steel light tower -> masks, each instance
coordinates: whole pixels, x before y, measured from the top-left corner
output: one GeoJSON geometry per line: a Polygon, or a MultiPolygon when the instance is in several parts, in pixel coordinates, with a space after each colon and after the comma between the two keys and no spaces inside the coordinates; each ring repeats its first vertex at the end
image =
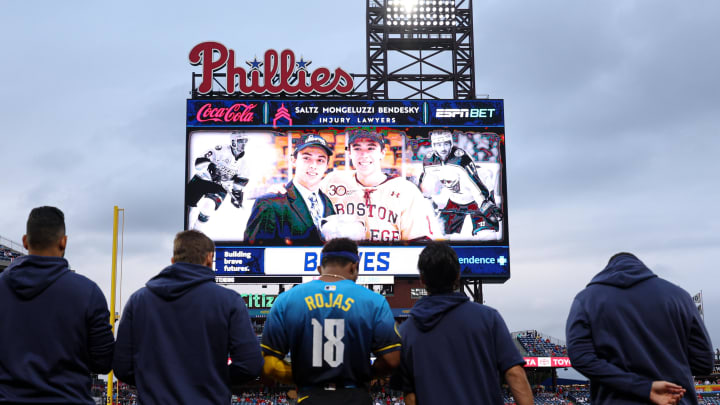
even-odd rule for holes
{"type": "Polygon", "coordinates": [[[460,99],[475,98],[472,0],[367,0],[367,40],[366,47],[367,69],[367,98],[374,99],[402,98],[407,99],[449,98],[460,99]]]}

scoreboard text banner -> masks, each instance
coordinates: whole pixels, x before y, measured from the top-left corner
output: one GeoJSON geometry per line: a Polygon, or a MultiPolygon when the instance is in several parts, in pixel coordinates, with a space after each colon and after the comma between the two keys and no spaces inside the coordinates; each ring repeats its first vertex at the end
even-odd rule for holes
{"type": "Polygon", "coordinates": [[[318,126],[324,127],[331,126],[459,126],[496,127],[505,124],[501,100],[475,100],[471,101],[453,100],[351,100],[344,101],[328,100],[212,100],[188,100],[187,119],[187,127],[269,126],[273,127],[318,126]]]}
{"type": "MultiPolygon", "coordinates": [[[[216,248],[215,271],[217,276],[255,276],[260,275],[283,276],[309,276],[317,274],[321,249],[320,247],[246,247],[220,247],[216,248]]],[[[364,276],[418,276],[418,271],[416,265],[418,256],[423,247],[360,247],[359,275],[364,276]]],[[[506,256],[507,246],[468,247],[454,246],[461,265],[461,276],[466,277],[471,276],[508,277],[509,260],[506,256]]]]}

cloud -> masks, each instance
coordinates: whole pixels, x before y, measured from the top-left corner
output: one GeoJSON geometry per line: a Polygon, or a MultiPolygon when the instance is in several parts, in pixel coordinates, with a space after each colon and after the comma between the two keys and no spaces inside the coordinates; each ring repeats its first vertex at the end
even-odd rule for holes
{"type": "MultiPolygon", "coordinates": [[[[715,287],[713,263],[717,263],[720,193],[717,189],[720,112],[720,55],[716,51],[720,3],[705,1],[690,5],[667,1],[576,2],[556,0],[540,3],[495,0],[474,3],[476,91],[505,99],[512,278],[505,284],[484,286],[486,302],[500,309],[512,330],[537,329],[562,339],[565,318],[572,298],[617,250],[632,250],[658,273],[694,293],[703,288],[711,335],[720,337],[720,326],[711,311],[720,306],[720,287],[715,287]]],[[[281,13],[264,3],[220,2],[224,23],[218,23],[218,8],[198,8],[196,3],[150,4],[130,1],[116,4],[46,5],[40,8],[22,3],[3,3],[0,15],[0,35],[16,39],[5,44],[4,53],[10,59],[0,67],[6,90],[0,109],[3,118],[2,157],[0,235],[19,241],[29,208],[50,203],[65,210],[71,237],[67,255],[72,265],[101,284],[108,297],[113,205],[126,209],[123,298],[168,264],[172,236],[183,227],[183,197],[185,178],[185,100],[189,95],[191,74],[195,69],[186,61],[189,50],[200,41],[217,40],[236,51],[239,62],[270,49],[293,49],[317,66],[340,67],[355,74],[365,72],[365,19],[363,2],[286,2],[281,13]]]]}

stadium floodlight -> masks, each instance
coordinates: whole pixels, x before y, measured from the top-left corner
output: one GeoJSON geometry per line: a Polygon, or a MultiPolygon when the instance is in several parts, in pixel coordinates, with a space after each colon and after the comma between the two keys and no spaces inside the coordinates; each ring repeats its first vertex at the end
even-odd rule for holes
{"type": "Polygon", "coordinates": [[[411,29],[419,27],[440,27],[444,29],[448,26],[453,25],[457,26],[459,24],[455,21],[455,0],[387,0],[385,18],[386,17],[386,25],[395,27],[400,25],[407,26],[401,30],[411,29]]]}
{"type": "Polygon", "coordinates": [[[368,61],[367,78],[368,88],[367,93],[369,98],[388,98],[395,87],[390,87],[391,83],[413,84],[409,87],[408,98],[429,96],[435,98],[447,90],[446,83],[452,83],[454,96],[470,98],[474,97],[474,79],[471,71],[474,66],[472,37],[472,1],[456,0],[367,0],[368,61]],[[437,72],[437,65],[426,61],[431,57],[440,61],[435,55],[450,56],[453,64],[444,64],[441,72],[437,72]],[[396,58],[406,66],[391,74],[386,72],[394,71],[388,65],[388,58],[396,58]],[[416,68],[427,65],[433,69],[416,68]],[[411,63],[406,63],[409,56],[411,63]]]}

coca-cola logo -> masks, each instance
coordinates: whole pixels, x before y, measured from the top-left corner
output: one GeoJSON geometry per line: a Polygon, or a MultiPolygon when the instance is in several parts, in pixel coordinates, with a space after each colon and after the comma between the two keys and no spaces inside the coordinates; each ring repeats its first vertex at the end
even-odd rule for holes
{"type": "Polygon", "coordinates": [[[253,104],[237,103],[229,107],[214,107],[210,102],[200,107],[196,115],[197,122],[224,122],[228,123],[237,122],[253,122],[254,116],[254,112],[252,111],[258,104],[253,104]]]}
{"type": "Polygon", "coordinates": [[[213,74],[225,68],[226,72],[226,93],[231,94],[238,93],[249,94],[260,94],[264,93],[277,94],[281,93],[294,94],[299,93],[308,94],[312,93],[327,94],[333,92],[344,94],[349,93],[353,90],[353,83],[352,76],[340,68],[336,68],[333,74],[329,69],[323,67],[315,69],[311,74],[306,67],[312,62],[301,59],[297,61],[292,50],[284,50],[279,53],[273,49],[265,52],[263,61],[254,60],[246,62],[250,70],[235,65],[235,52],[216,42],[204,42],[195,46],[188,55],[191,65],[202,65],[202,81],[196,90],[203,95],[212,92],[213,74]]]}

